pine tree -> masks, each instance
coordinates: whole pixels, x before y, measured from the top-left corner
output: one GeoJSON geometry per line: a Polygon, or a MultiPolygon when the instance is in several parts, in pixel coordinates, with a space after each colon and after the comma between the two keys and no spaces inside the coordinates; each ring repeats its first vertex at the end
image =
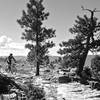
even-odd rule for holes
{"type": "Polygon", "coordinates": [[[60,49],[59,52],[61,54],[70,55],[74,60],[75,62],[77,59],[78,67],[78,72],[77,72],[80,76],[82,71],[83,71],[83,67],[84,65],[89,51],[93,51],[92,52],[100,50],[99,47],[100,49],[100,40],[99,33],[98,33],[100,30],[100,22],[98,22],[98,20],[95,16],[94,18],[94,13],[98,11],[95,8],[94,10],[86,9],[83,8],[83,10],[89,11],[91,14],[90,18],[85,15],[84,16],[84,17],[77,16],[77,20],[75,20],[76,23],[74,25],[69,31],[73,34],[74,34],[75,38],[73,39],[69,39],[66,43],[66,41],[61,43],[60,46],[64,48],[62,49],[60,49]]]}
{"type": "Polygon", "coordinates": [[[34,50],[35,51],[35,55],[36,69],[36,75],[39,75],[39,67],[42,63],[43,65],[44,60],[46,59],[48,55],[47,56],[48,52],[48,49],[53,47],[54,45],[53,41],[50,41],[51,38],[55,37],[55,30],[51,29],[53,28],[48,29],[45,27],[43,27],[43,22],[45,19],[46,21],[49,15],[48,11],[46,14],[45,9],[43,5],[43,0],[30,0],[28,4],[27,2],[27,11],[23,10],[22,17],[18,20],[17,21],[24,30],[24,33],[22,35],[22,39],[26,39],[24,40],[29,41],[32,43],[26,44],[26,48],[30,49],[30,51],[34,50]]]}

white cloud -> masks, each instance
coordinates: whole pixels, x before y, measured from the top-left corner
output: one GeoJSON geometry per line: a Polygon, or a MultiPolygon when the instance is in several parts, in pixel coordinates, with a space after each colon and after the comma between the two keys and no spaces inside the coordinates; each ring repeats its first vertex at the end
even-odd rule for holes
{"type": "Polygon", "coordinates": [[[1,36],[0,39],[0,47],[4,47],[8,45],[6,44],[8,44],[13,41],[12,40],[12,39],[6,36],[1,36]]]}
{"type": "Polygon", "coordinates": [[[13,49],[17,49],[22,50],[20,49],[25,49],[25,43],[20,43],[12,42],[8,44],[8,47],[13,49]]]}
{"type": "MultiPolygon", "coordinates": [[[[14,40],[6,36],[1,36],[0,39],[0,56],[7,56],[11,53],[12,53],[16,56],[27,56],[27,53],[30,51],[27,49],[25,49],[25,43],[20,43],[13,41],[14,40]]],[[[59,46],[56,46],[50,49],[49,50],[49,55],[55,56],[59,56],[59,54],[57,54],[58,49],[59,51],[59,46]]]]}
{"type": "Polygon", "coordinates": [[[11,53],[12,53],[17,56],[26,56],[28,52],[27,48],[26,50],[24,46],[25,46],[25,43],[19,43],[15,42],[10,38],[6,36],[1,36],[0,39],[0,56],[7,56],[11,53]]]}
{"type": "Polygon", "coordinates": [[[25,50],[26,49],[22,50],[18,50],[14,49],[16,50],[12,49],[0,49],[0,56],[7,56],[11,53],[13,53],[15,57],[16,56],[27,56],[28,50],[27,49],[25,50]]]}

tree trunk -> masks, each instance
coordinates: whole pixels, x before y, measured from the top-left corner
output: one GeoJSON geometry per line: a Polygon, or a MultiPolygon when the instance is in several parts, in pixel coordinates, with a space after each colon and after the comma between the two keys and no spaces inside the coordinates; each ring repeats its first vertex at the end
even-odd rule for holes
{"type": "Polygon", "coordinates": [[[39,65],[39,59],[38,54],[39,56],[39,49],[38,51],[39,46],[38,37],[38,33],[37,31],[36,38],[36,76],[39,76],[39,67],[40,63],[39,65]]]}
{"type": "Polygon", "coordinates": [[[85,62],[89,51],[89,46],[90,38],[90,34],[87,39],[86,48],[84,48],[83,53],[80,58],[79,62],[78,71],[77,69],[77,73],[81,78],[81,73],[82,73],[85,62]]]}
{"type": "Polygon", "coordinates": [[[38,58],[39,54],[39,41],[38,37],[39,33],[39,28],[38,17],[39,19],[38,12],[38,6],[37,9],[37,23],[36,30],[37,30],[36,37],[36,76],[39,76],[39,64],[40,66],[39,61],[39,56],[38,58]]]}
{"type": "Polygon", "coordinates": [[[39,76],[39,64],[37,60],[36,71],[36,76],[39,76]]]}
{"type": "Polygon", "coordinates": [[[78,68],[77,73],[80,77],[83,70],[84,65],[87,57],[88,53],[89,50],[87,49],[84,53],[80,59],[78,68]]]}

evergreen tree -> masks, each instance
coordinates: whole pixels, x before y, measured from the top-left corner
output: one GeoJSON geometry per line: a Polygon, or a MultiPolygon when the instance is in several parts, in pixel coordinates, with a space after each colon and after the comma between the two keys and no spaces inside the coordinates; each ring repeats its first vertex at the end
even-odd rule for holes
{"type": "Polygon", "coordinates": [[[59,52],[61,54],[70,55],[71,59],[73,59],[73,61],[77,61],[78,67],[78,75],[81,75],[82,70],[83,72],[83,67],[85,63],[85,61],[87,57],[89,51],[92,51],[93,52],[97,50],[97,51],[100,50],[99,48],[100,46],[100,40],[99,33],[98,33],[100,30],[100,22],[98,22],[98,20],[95,16],[94,18],[94,13],[98,11],[95,8],[94,10],[86,9],[83,8],[83,10],[89,11],[91,14],[90,18],[85,15],[84,16],[84,17],[77,16],[77,20],[75,20],[76,24],[75,22],[74,26],[69,30],[73,35],[74,33],[75,37],[74,39],[69,39],[67,42],[63,42],[59,45],[64,48],[62,49],[60,49],[59,52]]]}
{"type": "Polygon", "coordinates": [[[44,61],[47,57],[48,49],[53,47],[54,45],[53,41],[50,41],[51,38],[55,37],[55,30],[51,29],[53,28],[48,29],[45,27],[43,27],[43,21],[47,19],[49,15],[48,11],[47,13],[44,11],[45,9],[43,5],[43,0],[30,0],[28,4],[27,2],[27,11],[23,10],[22,17],[18,20],[17,21],[21,26],[24,30],[24,34],[23,32],[22,36],[23,34],[22,39],[26,39],[24,40],[29,41],[32,43],[26,44],[26,48],[30,49],[31,53],[33,51],[35,51],[35,55],[36,69],[36,75],[39,75],[39,67],[44,61]]]}

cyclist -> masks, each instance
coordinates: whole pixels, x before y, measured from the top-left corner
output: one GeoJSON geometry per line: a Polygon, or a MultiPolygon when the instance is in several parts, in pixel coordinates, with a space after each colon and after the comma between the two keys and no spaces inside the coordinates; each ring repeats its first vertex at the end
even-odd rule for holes
{"type": "Polygon", "coordinates": [[[11,68],[14,61],[16,63],[15,57],[14,59],[12,52],[7,58],[8,70],[10,70],[8,71],[12,73],[12,68],[11,68]]]}

